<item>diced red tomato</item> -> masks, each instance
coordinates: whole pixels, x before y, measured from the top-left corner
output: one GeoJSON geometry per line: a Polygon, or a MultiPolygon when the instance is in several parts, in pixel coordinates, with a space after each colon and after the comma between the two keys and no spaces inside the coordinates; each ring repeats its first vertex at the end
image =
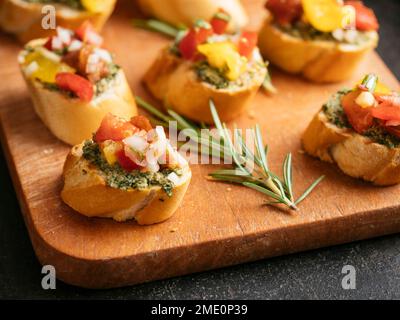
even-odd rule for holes
{"type": "Polygon", "coordinates": [[[200,26],[196,26],[191,28],[184,38],[180,41],[179,48],[180,52],[183,58],[187,60],[191,60],[195,58],[197,53],[197,46],[205,42],[209,36],[211,36],[213,33],[211,26],[204,27],[200,26]]]}
{"type": "Polygon", "coordinates": [[[252,54],[254,50],[257,45],[258,37],[257,33],[255,32],[243,31],[239,40],[238,49],[240,55],[243,56],[248,57],[252,54]]]}
{"type": "Polygon", "coordinates": [[[374,14],[373,10],[365,6],[362,2],[363,1],[347,1],[346,0],[345,5],[349,5],[353,6],[356,12],[356,29],[363,31],[375,31],[379,29],[379,24],[375,14],[374,14]]]}
{"type": "Polygon", "coordinates": [[[361,134],[371,127],[374,121],[371,111],[372,108],[363,108],[356,103],[355,101],[358,96],[361,92],[360,90],[356,90],[349,93],[342,98],[342,105],[348,119],[351,125],[355,131],[361,134]]]}
{"type": "Polygon", "coordinates": [[[49,37],[48,39],[44,45],[44,46],[47,50],[52,51],[53,47],[52,49],[53,36],[49,37]]]}
{"type": "Polygon", "coordinates": [[[276,20],[280,24],[289,24],[300,19],[302,15],[303,11],[301,0],[268,0],[266,4],[266,8],[270,11],[276,20]]]}
{"type": "Polygon", "coordinates": [[[218,13],[214,15],[210,23],[212,27],[214,32],[219,35],[224,34],[226,31],[228,26],[231,19],[231,16],[226,12],[222,9],[219,9],[218,13]]]}
{"type": "Polygon", "coordinates": [[[371,112],[372,116],[378,119],[389,121],[400,121],[400,107],[392,106],[386,105],[388,106],[382,105],[377,106],[379,107],[373,108],[372,108],[371,112]]]}
{"type": "Polygon", "coordinates": [[[80,26],[75,32],[76,36],[82,41],[96,46],[101,46],[103,42],[103,38],[97,33],[93,26],[89,21],[84,21],[80,26]]]}
{"type": "Polygon", "coordinates": [[[123,169],[127,171],[131,171],[140,169],[141,167],[134,162],[128,157],[125,154],[124,150],[119,150],[116,154],[116,155],[118,162],[123,169]]]}
{"type": "Polygon", "coordinates": [[[146,117],[142,116],[138,115],[140,116],[136,116],[131,119],[130,122],[132,124],[137,128],[142,130],[149,131],[153,129],[153,128],[150,122],[146,117]]]}
{"type": "Polygon", "coordinates": [[[107,140],[117,141],[121,141],[127,137],[132,135],[139,131],[134,125],[127,121],[124,121],[117,117],[109,113],[103,119],[98,130],[95,135],[94,140],[99,143],[99,142],[103,142],[107,140]]]}
{"type": "Polygon", "coordinates": [[[74,93],[80,99],[87,102],[91,101],[93,97],[94,93],[93,87],[92,83],[88,80],[76,74],[65,72],[56,74],[56,83],[60,89],[70,91],[74,93]]]}
{"type": "Polygon", "coordinates": [[[388,95],[383,95],[375,94],[375,98],[376,98],[380,105],[389,106],[391,105],[392,106],[400,107],[400,95],[396,94],[388,95]]]}

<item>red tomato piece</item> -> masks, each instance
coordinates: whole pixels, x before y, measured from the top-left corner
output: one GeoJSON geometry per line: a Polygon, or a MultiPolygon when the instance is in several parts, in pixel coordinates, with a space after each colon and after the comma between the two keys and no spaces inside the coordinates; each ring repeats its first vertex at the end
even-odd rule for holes
{"type": "Polygon", "coordinates": [[[369,8],[365,6],[362,2],[363,1],[347,1],[346,0],[345,5],[349,5],[353,6],[356,12],[356,29],[363,31],[377,31],[379,28],[379,24],[377,18],[372,9],[369,8]]]}
{"type": "Polygon", "coordinates": [[[400,107],[385,105],[381,105],[375,108],[372,108],[371,112],[372,116],[378,119],[389,121],[400,121],[400,107]]]}
{"type": "Polygon", "coordinates": [[[253,32],[243,31],[241,36],[239,40],[238,49],[240,55],[242,56],[249,57],[253,52],[257,44],[258,38],[257,32],[253,32]]]}
{"type": "Polygon", "coordinates": [[[374,121],[371,111],[372,108],[363,108],[356,103],[355,101],[358,96],[361,92],[360,90],[356,90],[349,93],[342,98],[342,105],[346,115],[351,125],[355,131],[361,134],[371,127],[373,125],[374,121]]]}
{"type": "Polygon", "coordinates": [[[391,134],[395,136],[400,138],[400,126],[385,126],[385,130],[391,134]]]}
{"type": "Polygon", "coordinates": [[[124,150],[119,150],[116,154],[116,155],[118,162],[123,169],[130,172],[131,171],[140,169],[141,167],[134,162],[128,157],[125,154],[124,150]]]}
{"type": "Polygon", "coordinates": [[[127,137],[132,135],[139,130],[135,126],[128,121],[124,121],[110,113],[103,118],[99,128],[96,133],[94,139],[97,142],[103,142],[107,140],[117,141],[121,141],[127,137]]]}
{"type": "Polygon", "coordinates": [[[74,93],[80,100],[88,102],[92,100],[94,93],[93,87],[92,83],[88,80],[76,74],[65,72],[56,74],[56,83],[59,88],[63,90],[69,91],[74,93]]]}
{"type": "Polygon", "coordinates": [[[268,0],[265,6],[272,14],[276,20],[280,24],[290,24],[300,19],[302,15],[303,11],[301,0],[268,0]]]}
{"type": "Polygon", "coordinates": [[[87,20],[81,24],[79,28],[75,30],[75,33],[78,38],[82,41],[96,46],[101,46],[103,42],[103,38],[98,34],[91,23],[87,20]]]}
{"type": "Polygon", "coordinates": [[[214,15],[210,23],[214,32],[215,33],[219,35],[224,34],[226,31],[230,21],[231,20],[231,16],[226,12],[222,9],[219,9],[218,13],[214,15]]]}
{"type": "Polygon", "coordinates": [[[153,129],[153,128],[150,122],[146,117],[140,115],[133,117],[129,122],[137,128],[141,130],[149,131],[153,129]]]}
{"type": "Polygon", "coordinates": [[[191,28],[186,35],[179,44],[179,49],[181,54],[183,58],[187,60],[191,60],[195,58],[197,54],[197,46],[205,42],[209,36],[213,35],[213,31],[211,27],[207,22],[203,22],[204,25],[198,25],[191,28]]]}

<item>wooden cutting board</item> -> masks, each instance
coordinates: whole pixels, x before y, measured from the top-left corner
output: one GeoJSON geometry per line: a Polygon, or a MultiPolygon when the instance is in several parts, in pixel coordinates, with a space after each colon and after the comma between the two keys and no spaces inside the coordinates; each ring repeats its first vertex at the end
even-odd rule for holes
{"type": "MultiPolygon", "coordinates": [[[[378,188],[344,175],[334,166],[321,162],[301,153],[300,136],[315,113],[334,91],[344,86],[350,86],[366,72],[376,72],[390,86],[398,90],[400,85],[375,52],[369,55],[352,80],[345,83],[330,85],[316,85],[273,69],[273,80],[280,92],[271,98],[259,92],[250,110],[236,121],[239,127],[246,128],[258,122],[271,149],[270,161],[272,169],[279,172],[285,153],[292,152],[294,156],[294,170],[295,192],[298,194],[323,173],[327,179],[301,204],[301,210],[295,213],[264,206],[264,196],[245,188],[207,181],[205,176],[217,166],[192,166],[193,179],[182,205],[173,218],[162,224],[146,227],[137,226],[134,222],[119,223],[103,219],[90,219],[77,214],[60,200],[62,166],[69,148],[52,136],[34,113],[26,88],[18,69],[16,56],[20,48],[11,37],[0,35],[0,75],[2,82],[0,89],[1,139],[30,237],[37,256],[41,263],[55,265],[58,279],[74,285],[93,288],[117,287],[207,270],[279,255],[368,238],[400,231],[400,218],[399,187],[378,188]]],[[[115,52],[118,62],[123,66],[131,86],[135,93],[154,103],[141,85],[141,78],[167,40],[161,36],[132,28],[130,22],[136,10],[131,0],[119,5],[104,31],[107,46],[115,52]]],[[[245,1],[254,27],[261,23],[263,0],[245,1]]]]}

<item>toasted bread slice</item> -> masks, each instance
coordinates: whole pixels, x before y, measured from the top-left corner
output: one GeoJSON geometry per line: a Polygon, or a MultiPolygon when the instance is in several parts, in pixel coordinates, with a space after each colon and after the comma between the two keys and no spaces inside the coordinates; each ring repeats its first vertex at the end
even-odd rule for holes
{"type": "Polygon", "coordinates": [[[319,158],[324,161],[337,164],[340,169],[346,174],[356,178],[360,178],[380,186],[392,185],[400,183],[400,148],[390,148],[374,142],[367,137],[361,135],[350,129],[342,129],[329,122],[324,112],[320,111],[314,118],[305,132],[302,139],[304,150],[311,155],[319,158]]]}
{"type": "MultiPolygon", "coordinates": [[[[48,37],[54,34],[56,30],[42,28],[42,19],[45,15],[42,13],[43,3],[33,3],[22,0],[0,0],[0,28],[9,33],[15,34],[23,44],[33,39],[48,37]]],[[[116,1],[109,1],[109,5],[103,12],[95,13],[83,10],[79,10],[60,4],[52,4],[56,9],[56,22],[58,26],[73,30],[79,27],[84,21],[89,20],[98,32],[100,31],[114,9],[116,1]]]]}
{"type": "Polygon", "coordinates": [[[366,54],[376,48],[379,38],[377,32],[370,32],[369,41],[361,45],[343,44],[330,41],[308,41],[295,37],[283,32],[273,25],[271,19],[267,19],[262,28],[259,37],[259,47],[264,58],[287,72],[295,74],[299,74],[312,81],[321,83],[338,82],[345,80],[351,77],[355,70],[366,54]]]}
{"type": "Polygon", "coordinates": [[[161,1],[157,0],[139,0],[139,4],[143,12],[148,15],[178,26],[183,24],[187,26],[191,26],[195,20],[200,19],[209,20],[221,8],[231,15],[232,19],[229,27],[229,31],[233,31],[242,28],[248,24],[248,17],[240,1],[241,0],[193,0],[189,2],[185,0],[165,0],[161,1]]]}
{"type": "MultiPolygon", "coordinates": [[[[44,123],[57,138],[70,145],[77,145],[86,139],[90,139],[92,135],[98,128],[102,120],[106,114],[111,113],[122,118],[129,119],[137,114],[137,108],[135,100],[122,69],[121,68],[112,83],[112,87],[97,97],[93,98],[90,102],[85,102],[76,98],[72,98],[62,92],[46,89],[41,82],[25,75],[24,68],[21,64],[22,73],[27,84],[33,103],[34,108],[37,114],[44,123]]],[[[31,47],[39,46],[43,44],[46,40],[40,39],[30,41],[31,47]]]]}
{"type": "Polygon", "coordinates": [[[154,187],[144,190],[135,189],[129,190],[118,189],[107,186],[106,182],[97,168],[92,165],[82,157],[82,150],[83,144],[73,147],[65,162],[63,174],[64,178],[64,187],[61,194],[63,201],[76,211],[86,216],[91,217],[113,218],[115,220],[121,222],[134,219],[141,225],[148,225],[158,223],[166,220],[170,218],[179,206],[186,192],[191,180],[191,172],[189,166],[183,169],[183,173],[179,184],[175,185],[172,195],[170,197],[163,191],[161,187],[154,187]]]}
{"type": "Polygon", "coordinates": [[[209,100],[213,99],[220,117],[222,121],[230,121],[242,113],[247,107],[261,86],[266,76],[266,71],[265,69],[255,74],[250,83],[240,88],[226,89],[219,89],[198,79],[198,77],[193,69],[193,63],[182,59],[176,56],[170,52],[169,48],[165,48],[161,53],[144,77],[144,82],[151,93],[158,99],[162,101],[165,106],[174,110],[180,114],[194,120],[209,123],[213,123],[213,119],[209,107],[209,100]]]}

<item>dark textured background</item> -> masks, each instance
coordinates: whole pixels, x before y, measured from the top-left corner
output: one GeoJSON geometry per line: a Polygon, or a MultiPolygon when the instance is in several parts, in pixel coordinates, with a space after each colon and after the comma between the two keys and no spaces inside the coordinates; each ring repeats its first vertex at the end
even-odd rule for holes
{"type": "MultiPolygon", "coordinates": [[[[126,288],[103,291],[90,291],[68,286],[58,281],[57,290],[45,291],[41,289],[41,268],[34,255],[23,220],[3,155],[1,150],[0,157],[0,298],[69,298],[74,299],[89,298],[132,299],[313,299],[329,299],[333,298],[350,299],[400,299],[400,235],[391,236],[272,259],[229,268],[126,288]],[[343,265],[352,264],[357,269],[357,289],[348,291],[341,289],[341,272],[343,265]]],[[[381,24],[381,41],[378,51],[395,75],[400,79],[400,0],[370,0],[365,3],[374,8],[381,24]]]]}

